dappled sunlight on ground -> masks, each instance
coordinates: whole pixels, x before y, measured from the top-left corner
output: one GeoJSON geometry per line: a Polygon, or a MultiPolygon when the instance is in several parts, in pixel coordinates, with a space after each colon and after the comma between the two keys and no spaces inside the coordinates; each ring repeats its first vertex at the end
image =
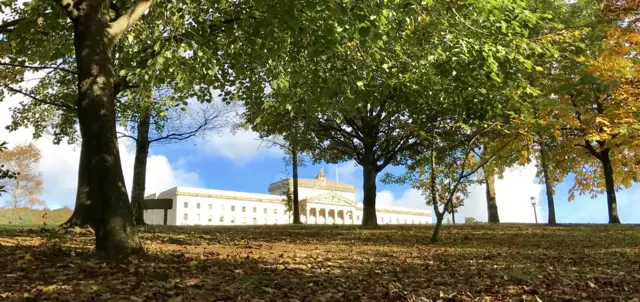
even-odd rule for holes
{"type": "Polygon", "coordinates": [[[375,301],[484,300],[562,300],[640,300],[640,227],[624,226],[576,226],[478,225],[444,226],[442,234],[442,242],[436,245],[428,244],[431,227],[419,226],[394,226],[369,231],[350,226],[165,227],[143,227],[141,233],[148,256],[108,264],[92,255],[92,232],[72,232],[61,234],[52,230],[0,229],[0,254],[3,264],[0,268],[0,298],[7,300],[54,300],[77,301],[110,299],[132,301],[168,301],[253,301],[347,301],[362,300],[375,301]]]}

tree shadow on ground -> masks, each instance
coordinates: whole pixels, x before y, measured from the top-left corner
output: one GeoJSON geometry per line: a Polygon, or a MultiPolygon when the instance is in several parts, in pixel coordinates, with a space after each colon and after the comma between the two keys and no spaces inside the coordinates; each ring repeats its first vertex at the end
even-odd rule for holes
{"type": "Polygon", "coordinates": [[[108,263],[92,256],[92,240],[89,234],[67,235],[29,231],[0,232],[0,254],[5,264],[0,269],[0,297],[9,300],[135,300],[166,301],[171,298],[182,297],[184,301],[250,301],[255,298],[264,301],[383,301],[480,300],[488,297],[494,300],[563,300],[632,300],[640,289],[640,250],[626,240],[620,242],[618,236],[633,236],[637,245],[639,235],[630,235],[627,228],[614,228],[591,232],[578,228],[559,229],[533,228],[528,235],[518,226],[449,227],[445,230],[447,239],[440,245],[401,242],[414,237],[423,237],[429,230],[406,227],[392,227],[371,231],[340,227],[286,227],[236,228],[148,228],[141,235],[149,256],[130,259],[117,263],[108,263]],[[584,248],[583,238],[599,239],[602,232],[614,238],[589,251],[584,248]],[[536,246],[544,237],[564,244],[552,249],[536,246]],[[533,237],[527,242],[523,242],[523,237],[533,237]]]}
{"type": "MultiPolygon", "coordinates": [[[[143,231],[147,234],[157,234],[157,240],[162,243],[192,245],[211,244],[224,244],[247,245],[252,242],[257,243],[298,243],[311,244],[322,242],[337,244],[350,244],[408,246],[431,245],[430,238],[434,226],[382,226],[377,229],[363,229],[356,226],[332,225],[287,225],[283,226],[232,226],[228,227],[210,226],[181,227],[171,226],[149,226],[143,231]]],[[[510,225],[476,224],[474,225],[444,225],[441,232],[441,241],[436,245],[448,247],[466,246],[472,243],[475,248],[513,248],[513,242],[522,247],[549,248],[563,247],[568,241],[582,248],[640,248],[639,226],[567,225],[554,226],[538,225],[510,225]]]]}

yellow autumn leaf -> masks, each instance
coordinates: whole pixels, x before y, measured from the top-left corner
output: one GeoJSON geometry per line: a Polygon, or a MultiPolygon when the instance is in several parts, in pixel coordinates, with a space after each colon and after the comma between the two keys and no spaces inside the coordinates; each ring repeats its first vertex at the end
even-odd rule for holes
{"type": "Polygon", "coordinates": [[[595,119],[595,121],[598,125],[598,123],[603,124],[609,126],[611,125],[608,121],[600,116],[597,116],[595,119]]]}
{"type": "Polygon", "coordinates": [[[586,136],[585,139],[591,141],[596,141],[601,140],[601,136],[598,134],[590,134],[586,136]]]}

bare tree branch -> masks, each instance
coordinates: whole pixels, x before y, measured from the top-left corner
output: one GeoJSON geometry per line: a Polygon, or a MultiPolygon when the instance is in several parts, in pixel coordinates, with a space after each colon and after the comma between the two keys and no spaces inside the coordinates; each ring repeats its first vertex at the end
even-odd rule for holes
{"type": "Polygon", "coordinates": [[[70,110],[75,110],[76,108],[77,107],[67,104],[63,104],[44,100],[37,97],[33,95],[16,88],[10,86],[5,84],[1,85],[6,88],[8,90],[15,93],[23,95],[30,98],[31,99],[40,103],[53,106],[70,110]]]}
{"type": "Polygon", "coordinates": [[[154,2],[153,0],[139,0],[131,6],[125,13],[113,22],[112,21],[109,29],[109,33],[114,39],[116,41],[130,28],[137,22],[147,9],[149,9],[154,2]]]}
{"type": "MultiPolygon", "coordinates": [[[[199,135],[203,135],[220,130],[224,128],[230,127],[233,122],[233,113],[237,112],[237,107],[220,103],[207,103],[203,104],[194,104],[189,106],[187,111],[183,111],[179,108],[170,108],[165,117],[156,116],[153,120],[149,135],[149,144],[156,143],[165,143],[169,144],[187,140],[199,135]]],[[[137,132],[137,129],[132,130],[137,132]]]]}
{"type": "Polygon", "coordinates": [[[116,96],[121,92],[128,89],[137,88],[140,86],[136,85],[130,84],[126,77],[120,77],[114,84],[114,92],[116,96]]]}
{"type": "Polygon", "coordinates": [[[122,132],[118,131],[117,133],[117,137],[118,139],[123,138],[127,138],[131,139],[135,141],[137,141],[137,138],[122,132]]]}
{"type": "Polygon", "coordinates": [[[280,148],[289,152],[293,151],[290,145],[290,144],[285,141],[282,137],[278,136],[274,137],[271,137],[263,138],[261,143],[264,142],[268,144],[266,148],[270,148],[276,146],[280,148]],[[281,140],[277,139],[280,138],[281,140]]]}
{"type": "Polygon", "coordinates": [[[3,34],[12,32],[14,27],[19,24],[25,20],[27,19],[23,18],[17,18],[19,19],[15,19],[7,21],[1,24],[0,25],[0,33],[3,34]]]}
{"type": "Polygon", "coordinates": [[[23,65],[8,63],[6,63],[0,62],[0,66],[7,66],[12,67],[29,69],[40,70],[57,70],[62,71],[76,75],[78,74],[76,72],[69,69],[64,68],[56,66],[43,66],[23,65]]]}
{"type": "Polygon", "coordinates": [[[455,8],[450,5],[449,6],[449,7],[453,12],[457,19],[466,26],[471,29],[484,34],[488,34],[487,32],[480,29],[474,27],[469,24],[459,15],[455,9],[455,8]]]}
{"type": "Polygon", "coordinates": [[[206,123],[203,123],[195,129],[194,130],[180,133],[171,133],[167,135],[159,137],[154,139],[150,139],[149,142],[150,143],[167,140],[169,141],[173,140],[174,141],[181,141],[186,140],[193,137],[199,133],[202,129],[206,127],[206,123]]]}
{"type": "Polygon", "coordinates": [[[67,15],[71,20],[75,19],[77,16],[77,10],[75,6],[74,7],[75,1],[73,0],[57,0],[56,2],[60,5],[67,15]]]}
{"type": "Polygon", "coordinates": [[[520,134],[516,134],[512,139],[508,141],[493,152],[489,157],[485,157],[484,161],[479,163],[474,169],[463,175],[465,178],[470,176],[476,173],[476,172],[487,164],[503,150],[520,136],[520,134]]]}

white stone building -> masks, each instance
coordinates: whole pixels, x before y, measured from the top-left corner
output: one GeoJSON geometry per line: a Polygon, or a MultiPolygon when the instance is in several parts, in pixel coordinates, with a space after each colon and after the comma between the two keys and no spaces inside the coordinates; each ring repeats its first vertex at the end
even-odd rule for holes
{"type": "MultiPolygon", "coordinates": [[[[146,223],[153,224],[186,225],[246,225],[269,224],[291,224],[291,214],[285,211],[286,193],[290,185],[292,189],[292,178],[270,184],[268,194],[263,194],[182,187],[177,187],[161,192],[145,196],[145,206],[144,217],[146,223]]],[[[299,179],[299,192],[301,219],[304,224],[361,224],[363,206],[355,201],[355,186],[328,181],[321,170],[316,179],[299,179]]],[[[429,210],[391,207],[377,207],[378,224],[432,224],[432,214],[429,210]]]]}

